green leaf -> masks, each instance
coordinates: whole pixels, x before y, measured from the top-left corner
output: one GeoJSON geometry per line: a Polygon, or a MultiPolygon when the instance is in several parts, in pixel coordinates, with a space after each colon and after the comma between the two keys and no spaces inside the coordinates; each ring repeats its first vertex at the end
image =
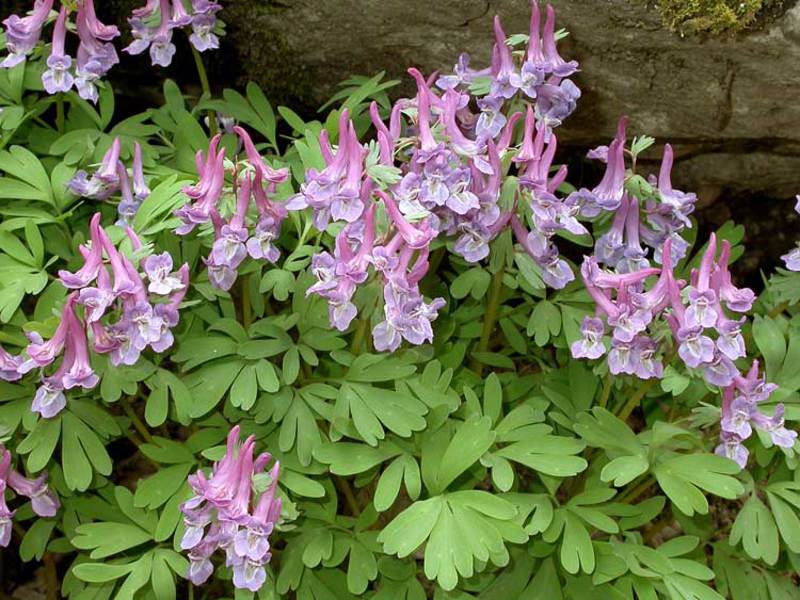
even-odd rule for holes
{"type": "Polygon", "coordinates": [[[703,514],[708,513],[708,503],[701,489],[727,499],[734,499],[745,492],[741,483],[732,476],[741,471],[736,463],[726,458],[709,454],[692,454],[670,457],[659,464],[652,470],[661,488],[677,508],[686,515],[691,516],[696,512],[703,514]]]}
{"type": "Polygon", "coordinates": [[[494,442],[496,434],[491,430],[491,420],[488,416],[480,418],[476,416],[464,422],[457,430],[444,453],[441,459],[436,477],[436,487],[431,493],[439,493],[444,490],[462,473],[478,461],[494,442]]]}
{"type": "Polygon", "coordinates": [[[768,375],[774,377],[778,372],[783,363],[786,352],[786,342],[783,334],[779,326],[776,321],[768,317],[764,317],[760,315],[755,315],[752,327],[753,338],[764,359],[766,370],[768,375]]]}
{"type": "Polygon", "coordinates": [[[246,365],[239,373],[230,389],[230,401],[232,405],[245,411],[249,411],[255,403],[258,390],[255,365],[246,365]]]}
{"type": "Polygon", "coordinates": [[[373,501],[376,510],[380,512],[388,510],[393,504],[399,493],[404,471],[404,463],[402,458],[397,458],[384,470],[380,477],[374,494],[373,501]]]}
{"type": "Polygon", "coordinates": [[[71,541],[76,548],[87,550],[91,550],[90,558],[95,559],[104,558],[132,548],[152,540],[151,535],[136,525],[121,523],[101,522],[78,525],[75,530],[75,536],[71,541]]]}
{"type": "Polygon", "coordinates": [[[335,474],[345,476],[358,474],[368,470],[401,453],[400,450],[388,444],[383,444],[376,448],[361,444],[345,442],[338,442],[334,444],[329,443],[321,445],[314,449],[313,456],[321,462],[330,465],[330,471],[335,474]]]}
{"type": "Polygon", "coordinates": [[[41,560],[45,552],[50,537],[56,525],[56,520],[50,519],[39,518],[29,527],[20,545],[19,552],[22,559],[27,562],[33,559],[41,560]]]}
{"type": "Polygon", "coordinates": [[[585,459],[575,455],[581,452],[586,445],[581,441],[576,439],[546,434],[516,442],[499,450],[495,454],[524,465],[546,475],[557,477],[566,477],[573,476],[587,468],[587,463],[585,459]]]}
{"type": "Polygon", "coordinates": [[[71,571],[78,579],[90,583],[103,583],[116,580],[130,573],[134,567],[134,564],[119,564],[97,563],[83,563],[73,567],[71,571]]]}
{"type": "Polygon", "coordinates": [[[378,539],[384,546],[384,552],[388,554],[396,554],[400,559],[409,555],[422,545],[429,536],[439,517],[441,511],[445,503],[442,497],[438,496],[427,500],[415,502],[396,517],[380,532],[378,539]]]}
{"type": "Polygon", "coordinates": [[[163,467],[157,472],[146,479],[139,481],[134,496],[134,503],[136,507],[154,510],[168,501],[183,485],[194,464],[179,464],[167,467],[163,467]]]}
{"type": "Polygon", "coordinates": [[[741,542],[746,553],[753,559],[761,559],[772,566],[777,561],[779,553],[779,547],[778,530],[772,515],[767,508],[756,495],[752,495],[739,512],[730,533],[730,544],[735,545],[741,542]]]}
{"type": "Polygon", "coordinates": [[[595,555],[590,535],[580,519],[566,511],[564,518],[564,529],[560,554],[561,564],[568,573],[575,574],[582,570],[586,573],[593,573],[595,566],[595,555]]]}

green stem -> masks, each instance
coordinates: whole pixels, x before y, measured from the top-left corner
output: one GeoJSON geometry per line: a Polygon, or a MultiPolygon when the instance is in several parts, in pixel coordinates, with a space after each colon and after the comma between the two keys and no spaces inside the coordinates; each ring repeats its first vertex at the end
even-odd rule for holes
{"type": "Polygon", "coordinates": [[[605,378],[601,396],[599,404],[602,408],[606,408],[609,400],[610,394],[612,387],[612,377],[610,373],[608,373],[605,378]]]}
{"type": "MultiPolygon", "coordinates": [[[[503,283],[504,271],[504,266],[502,266],[494,274],[492,280],[480,337],[477,348],[478,352],[486,352],[489,347],[489,342],[497,320],[503,283]]],[[[471,362],[470,367],[478,376],[482,375],[484,365],[473,358],[471,362]]]]}
{"type": "Polygon", "coordinates": [[[63,94],[59,92],[56,101],[56,124],[57,130],[60,135],[64,133],[65,127],[65,112],[63,94]]]}
{"type": "Polygon", "coordinates": [[[634,488],[623,493],[619,500],[621,502],[625,504],[631,504],[656,483],[654,479],[648,478],[634,488]]]}
{"type": "MultiPolygon", "coordinates": [[[[191,47],[201,86],[204,96],[211,98],[211,93],[210,86],[206,70],[200,52],[192,45],[191,47]]],[[[207,114],[209,121],[209,130],[212,136],[216,135],[218,131],[216,115],[215,111],[209,110],[207,114]]]]}
{"type": "Polygon", "coordinates": [[[340,476],[335,476],[334,480],[337,488],[343,494],[353,516],[357,517],[361,515],[361,510],[350,485],[346,479],[340,476]]]}
{"type": "Polygon", "coordinates": [[[52,553],[46,551],[43,556],[43,562],[45,569],[46,599],[49,600],[59,600],[60,596],[59,591],[59,585],[57,569],[52,553]]]}
{"type": "Polygon", "coordinates": [[[131,420],[133,425],[138,432],[147,443],[153,443],[154,441],[152,436],[147,428],[139,418],[130,402],[130,398],[124,397],[121,400],[122,407],[125,413],[131,420]]]}
{"type": "Polygon", "coordinates": [[[768,318],[774,318],[778,316],[784,312],[789,306],[789,302],[781,302],[770,310],[768,313],[768,318]]]}
{"type": "Polygon", "coordinates": [[[657,383],[658,379],[656,378],[650,378],[643,383],[630,398],[617,415],[620,420],[626,421],[632,412],[640,403],[645,394],[657,383]]]}
{"type": "Polygon", "coordinates": [[[246,275],[241,280],[241,301],[243,325],[247,330],[252,323],[253,319],[252,308],[250,300],[249,287],[250,289],[250,275],[246,275]]]}
{"type": "Polygon", "coordinates": [[[350,347],[350,352],[355,355],[359,354],[360,350],[369,327],[370,317],[368,314],[363,314],[359,319],[350,347]]]}

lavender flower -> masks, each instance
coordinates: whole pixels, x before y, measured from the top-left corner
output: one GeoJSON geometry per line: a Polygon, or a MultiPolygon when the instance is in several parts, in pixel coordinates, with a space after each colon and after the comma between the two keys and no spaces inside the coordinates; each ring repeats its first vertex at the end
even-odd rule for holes
{"type": "Polygon", "coordinates": [[[12,530],[12,520],[16,511],[10,511],[6,503],[5,492],[9,487],[19,495],[28,497],[31,502],[31,508],[37,516],[45,518],[55,516],[60,508],[59,500],[46,484],[48,476],[46,472],[35,479],[28,479],[11,467],[12,456],[10,452],[0,443],[0,547],[8,547],[12,530]]]}
{"type": "Polygon", "coordinates": [[[281,500],[276,497],[280,466],[277,460],[268,474],[269,482],[267,489],[259,495],[253,483],[255,477],[262,473],[271,458],[267,452],[253,459],[254,441],[252,436],[240,444],[239,426],[235,426],[228,435],[226,454],[214,467],[208,479],[201,470],[187,479],[195,495],[181,506],[184,515],[185,533],[181,541],[181,548],[189,551],[189,567],[188,578],[196,585],[202,585],[214,571],[210,558],[217,549],[225,550],[227,564],[233,567],[233,582],[235,587],[256,592],[262,587],[266,579],[265,565],[271,560],[269,536],[280,518],[281,500]]]}
{"type": "Polygon", "coordinates": [[[11,15],[3,21],[6,32],[6,47],[9,52],[8,56],[0,63],[0,67],[11,68],[23,62],[28,54],[32,51],[40,39],[43,26],[53,5],[53,0],[36,0],[32,11],[28,16],[22,17],[11,15]]]}
{"type": "Polygon", "coordinates": [[[65,54],[67,7],[62,5],[54,28],[51,52],[47,60],[47,69],[42,75],[42,82],[46,91],[50,94],[69,91],[74,83],[74,78],[69,71],[72,65],[72,58],[65,54]]]}
{"type": "MultiPolygon", "coordinates": [[[[781,256],[781,258],[784,262],[788,270],[793,271],[800,271],[800,245],[799,245],[786,254],[781,256]]],[[[796,198],[795,211],[800,213],[800,194],[796,198]]]]}

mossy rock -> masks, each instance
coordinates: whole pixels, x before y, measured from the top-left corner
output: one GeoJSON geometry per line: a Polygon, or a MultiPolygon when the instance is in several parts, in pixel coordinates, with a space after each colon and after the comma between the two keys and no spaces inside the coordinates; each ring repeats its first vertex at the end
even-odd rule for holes
{"type": "Polygon", "coordinates": [[[730,34],[757,28],[787,4],[784,0],[659,0],[658,5],[664,24],[672,30],[688,33],[730,34]]]}

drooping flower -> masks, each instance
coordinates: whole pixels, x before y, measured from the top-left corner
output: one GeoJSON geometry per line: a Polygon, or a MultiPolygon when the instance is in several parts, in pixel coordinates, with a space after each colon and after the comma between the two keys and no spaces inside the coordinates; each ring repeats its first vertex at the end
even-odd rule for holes
{"type": "Polygon", "coordinates": [[[6,32],[6,47],[9,52],[8,56],[0,63],[0,67],[11,68],[24,61],[27,56],[34,48],[41,38],[42,28],[53,6],[53,0],[36,0],[33,9],[29,15],[22,17],[12,15],[6,18],[3,22],[6,32]]]}
{"type": "Polygon", "coordinates": [[[62,4],[53,33],[51,52],[46,62],[48,68],[42,75],[42,82],[46,91],[50,94],[69,91],[73,85],[74,79],[70,71],[72,64],[72,57],[65,53],[67,7],[62,4]]]}
{"type": "Polygon", "coordinates": [[[202,585],[214,571],[210,558],[218,548],[226,553],[226,564],[233,567],[233,582],[235,587],[256,592],[262,587],[266,579],[265,565],[271,560],[269,537],[280,518],[281,500],[276,495],[280,466],[276,460],[267,476],[269,480],[266,489],[259,494],[255,481],[256,477],[265,477],[263,472],[272,457],[266,452],[253,459],[255,442],[252,436],[241,443],[239,427],[235,426],[228,435],[226,454],[213,468],[209,478],[201,470],[187,478],[195,494],[180,507],[184,515],[185,531],[180,547],[188,551],[189,563],[188,578],[196,585],[202,585]]]}
{"type": "Polygon", "coordinates": [[[0,547],[8,547],[12,530],[12,520],[16,511],[11,511],[6,502],[6,492],[9,488],[19,495],[30,499],[33,512],[38,516],[45,518],[55,516],[60,508],[60,503],[57,497],[47,486],[48,474],[44,473],[35,479],[29,479],[11,467],[12,457],[10,451],[0,444],[0,547]]]}

